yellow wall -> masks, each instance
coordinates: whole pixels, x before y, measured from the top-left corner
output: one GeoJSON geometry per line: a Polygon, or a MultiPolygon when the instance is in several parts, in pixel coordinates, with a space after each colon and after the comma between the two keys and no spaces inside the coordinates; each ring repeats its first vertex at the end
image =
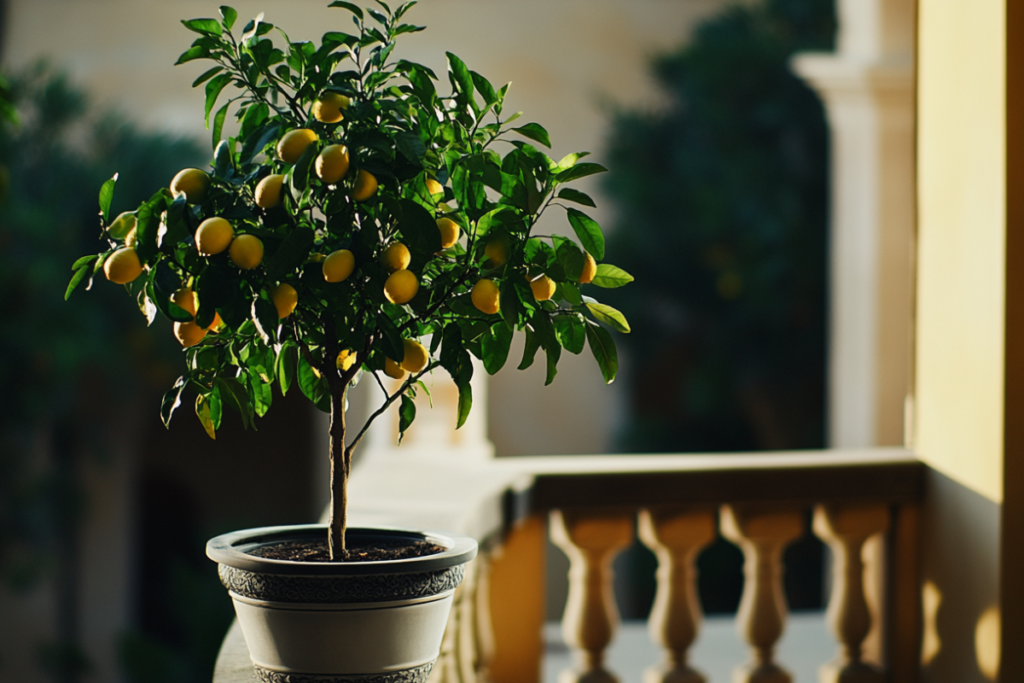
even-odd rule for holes
{"type": "Polygon", "coordinates": [[[1005,17],[1003,1],[991,0],[960,2],[921,0],[919,9],[918,156],[919,223],[915,449],[931,466],[993,501],[1003,501],[1003,429],[1005,202],[1005,17]]]}

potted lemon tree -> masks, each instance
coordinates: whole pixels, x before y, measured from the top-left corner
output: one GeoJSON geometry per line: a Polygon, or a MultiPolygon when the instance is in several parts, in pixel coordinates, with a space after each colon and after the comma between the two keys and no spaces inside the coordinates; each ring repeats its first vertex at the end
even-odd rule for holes
{"type": "Polygon", "coordinates": [[[99,190],[105,250],[77,260],[67,294],[99,274],[127,289],[150,323],[160,314],[170,319],[184,351],[186,370],[162,401],[161,416],[167,424],[186,396],[194,396],[196,416],[213,439],[227,405],[249,426],[270,409],[275,391],[299,390],[330,417],[331,504],[329,524],[242,531],[212,539],[207,548],[232,596],[257,671],[263,680],[326,680],[363,675],[379,680],[425,680],[439,647],[452,593],[477,548],[471,539],[444,534],[347,528],[345,499],[353,455],[371,422],[396,403],[400,437],[415,420],[414,397],[427,373],[446,372],[458,387],[457,428],[463,424],[472,406],[473,356],[492,374],[505,366],[514,332],[526,334],[522,369],[543,349],[550,383],[563,349],[577,355],[589,346],[607,383],[615,378],[618,362],[611,330],[630,331],[623,314],[583,294],[583,284],[618,288],[633,278],[605,260],[601,227],[578,207],[595,203],[569,183],[606,169],[574,153],[555,161],[530,143],[550,146],[547,131],[536,123],[512,126],[519,115],[504,112],[508,85],[498,89],[448,52],[448,93],[441,94],[432,70],[393,55],[397,38],[424,28],[402,21],[413,2],[365,9],[340,0],[329,5],[349,13],[355,31],[326,33],[319,44],[292,41],[260,14],[235,35],[236,10],[221,6],[219,18],[183,21],[198,36],[177,63],[203,59],[213,63],[192,85],[205,87],[205,114],[215,149],[210,169],[185,169],[140,206],[111,220],[109,211],[116,175],[99,190]],[[379,383],[383,399],[362,426],[345,423],[346,393],[360,379],[379,383]],[[556,208],[564,211],[576,238],[533,234],[538,218],[556,208]]]}

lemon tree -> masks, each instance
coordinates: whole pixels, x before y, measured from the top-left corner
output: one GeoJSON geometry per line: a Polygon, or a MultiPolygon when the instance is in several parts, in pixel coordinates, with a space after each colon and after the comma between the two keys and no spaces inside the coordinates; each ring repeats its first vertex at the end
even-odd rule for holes
{"type": "Polygon", "coordinates": [[[185,355],[186,370],[163,399],[162,416],[166,424],[187,395],[195,395],[195,411],[209,435],[214,438],[227,405],[250,427],[271,408],[275,391],[298,390],[331,416],[332,506],[329,542],[333,558],[344,554],[346,487],[352,455],[372,421],[398,402],[400,436],[415,419],[414,396],[427,372],[446,371],[458,387],[457,428],[463,425],[472,407],[473,356],[492,375],[506,364],[514,333],[525,334],[525,352],[517,367],[525,370],[544,350],[547,384],[554,379],[562,350],[579,355],[588,345],[607,383],[614,380],[619,362],[611,331],[630,332],[623,314],[585,294],[584,286],[621,287],[633,278],[605,262],[605,241],[600,225],[580,208],[595,206],[592,198],[568,185],[605,169],[576,152],[556,160],[539,149],[551,146],[547,131],[537,123],[513,125],[520,115],[504,110],[509,85],[497,88],[450,52],[446,85],[428,68],[395,55],[396,40],[424,28],[403,21],[413,2],[367,9],[340,0],[329,5],[349,14],[354,32],[328,31],[319,43],[295,42],[260,15],[235,34],[236,10],[221,6],[219,18],[183,21],[198,37],[178,61],[211,63],[192,85],[205,88],[205,115],[214,150],[210,169],[185,169],[128,216],[109,216],[116,175],[99,190],[106,249],[77,261],[67,295],[100,272],[126,287],[150,322],[159,314],[171,319],[185,355]],[[378,382],[385,395],[364,425],[350,427],[345,420],[346,391],[358,380],[378,382]],[[563,210],[576,238],[534,235],[534,226],[545,211],[563,210]]]}

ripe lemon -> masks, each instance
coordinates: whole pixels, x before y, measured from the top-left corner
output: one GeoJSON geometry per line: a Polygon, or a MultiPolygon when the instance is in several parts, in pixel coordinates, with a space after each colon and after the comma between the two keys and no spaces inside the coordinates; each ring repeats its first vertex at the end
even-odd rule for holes
{"type": "Polygon", "coordinates": [[[335,92],[330,91],[325,93],[312,105],[312,114],[319,121],[325,123],[335,123],[340,122],[343,118],[342,110],[347,109],[350,104],[350,98],[335,92]]]}
{"type": "Polygon", "coordinates": [[[195,235],[196,246],[199,253],[206,256],[218,254],[228,248],[234,236],[233,228],[227,220],[219,217],[205,219],[199,226],[195,235]]]}
{"type": "Polygon", "coordinates": [[[530,282],[530,287],[533,293],[535,300],[539,302],[551,299],[555,292],[556,288],[556,283],[550,278],[545,275],[543,275],[538,278],[530,282]]]}
{"type": "Polygon", "coordinates": [[[110,237],[118,240],[125,239],[130,232],[135,229],[137,222],[136,215],[131,212],[124,212],[116,217],[107,230],[110,237]]]}
{"type": "Polygon", "coordinates": [[[279,319],[284,319],[291,315],[297,305],[298,298],[296,289],[287,283],[282,283],[272,289],[270,293],[273,303],[277,311],[279,319]]]}
{"type": "Polygon", "coordinates": [[[278,143],[277,148],[277,152],[280,159],[286,163],[293,164],[300,158],[308,146],[318,139],[316,134],[311,130],[303,128],[290,131],[283,136],[278,143]]]}
{"type": "Polygon", "coordinates": [[[356,354],[354,351],[346,349],[339,352],[336,361],[336,365],[337,369],[344,372],[350,369],[356,361],[356,354]]]}
{"type": "Polygon", "coordinates": [[[493,238],[485,246],[484,253],[489,267],[496,268],[504,265],[508,257],[508,247],[505,239],[499,238],[493,238]]]}
{"type": "Polygon", "coordinates": [[[393,272],[407,268],[411,261],[411,256],[407,247],[403,243],[395,242],[388,246],[383,253],[383,260],[385,265],[389,271],[393,272]]]}
{"type": "Polygon", "coordinates": [[[432,195],[443,193],[444,189],[442,185],[436,180],[432,178],[426,178],[426,185],[428,192],[432,195]]]}
{"type": "Polygon", "coordinates": [[[111,254],[104,263],[104,273],[108,280],[118,284],[126,284],[135,280],[142,272],[142,266],[135,249],[128,247],[122,247],[111,254]]]}
{"type": "Polygon", "coordinates": [[[188,286],[183,286],[174,292],[170,298],[173,303],[187,312],[194,317],[197,309],[195,293],[188,286]]]}
{"type": "Polygon", "coordinates": [[[417,276],[410,271],[402,269],[392,273],[385,282],[384,291],[386,298],[391,302],[397,304],[405,304],[414,298],[417,293],[419,288],[419,284],[417,276]]]}
{"type": "Polygon", "coordinates": [[[229,253],[230,258],[233,263],[240,268],[246,270],[251,270],[259,266],[262,261],[264,253],[264,248],[262,242],[256,237],[252,235],[244,234],[234,239],[230,246],[229,253]]]}
{"type": "Polygon", "coordinates": [[[441,236],[441,240],[442,248],[448,249],[455,244],[459,238],[461,230],[460,226],[454,221],[448,218],[444,217],[436,220],[441,236]]]}
{"type": "Polygon", "coordinates": [[[255,201],[258,206],[265,209],[271,208],[279,205],[281,200],[282,187],[285,176],[281,174],[273,174],[267,176],[260,180],[255,189],[255,201]]]}
{"type": "Polygon", "coordinates": [[[136,228],[132,228],[128,233],[125,238],[125,246],[134,249],[136,246],[138,237],[136,228]]]}
{"type": "Polygon", "coordinates": [[[209,327],[205,328],[208,331],[212,329],[219,330],[223,326],[223,322],[219,314],[215,310],[215,316],[209,327]]]}
{"type": "Polygon", "coordinates": [[[387,376],[397,380],[401,380],[405,378],[408,373],[402,366],[391,359],[385,356],[385,362],[384,371],[387,376]]]}
{"type": "Polygon", "coordinates": [[[325,280],[332,283],[341,282],[345,280],[350,276],[354,269],[354,256],[352,252],[346,249],[341,249],[334,252],[327,256],[323,263],[322,268],[325,280]]]}
{"type": "Polygon", "coordinates": [[[208,174],[200,169],[188,168],[177,173],[172,180],[169,187],[173,196],[183,192],[186,197],[186,201],[191,204],[199,204],[205,199],[210,183],[210,178],[208,174]]]}
{"type": "Polygon", "coordinates": [[[496,313],[500,310],[499,295],[499,290],[497,285],[493,280],[487,279],[480,279],[474,286],[471,292],[471,299],[474,306],[479,310],[487,314],[492,314],[496,313]]]}
{"type": "Polygon", "coordinates": [[[374,175],[364,169],[360,169],[352,192],[352,196],[355,201],[364,201],[372,197],[377,193],[378,183],[374,175]]]}
{"type": "Polygon", "coordinates": [[[182,346],[186,348],[196,345],[206,336],[207,330],[200,327],[193,321],[187,322],[178,322],[174,323],[174,335],[182,346]]]}
{"type": "Polygon", "coordinates": [[[349,154],[347,148],[343,145],[329,145],[320,152],[315,161],[315,170],[317,177],[325,183],[331,185],[338,183],[346,174],[349,167],[349,154]]]}
{"type": "Polygon", "coordinates": [[[585,261],[579,280],[581,284],[591,283],[596,274],[597,268],[596,260],[587,252],[584,252],[585,261]]]}
{"type": "Polygon", "coordinates": [[[426,348],[421,344],[415,340],[403,339],[404,357],[400,367],[412,373],[417,373],[426,368],[429,361],[429,355],[426,348]]]}

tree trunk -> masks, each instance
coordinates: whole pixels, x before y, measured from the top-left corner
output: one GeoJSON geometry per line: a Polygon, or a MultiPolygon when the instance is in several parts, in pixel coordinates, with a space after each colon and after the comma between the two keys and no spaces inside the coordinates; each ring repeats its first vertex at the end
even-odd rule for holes
{"type": "Polygon", "coordinates": [[[331,391],[330,447],[329,451],[330,465],[330,480],[331,494],[328,543],[331,561],[343,559],[347,556],[345,537],[347,525],[347,486],[350,469],[350,461],[346,454],[345,443],[346,424],[345,419],[345,402],[348,384],[336,375],[331,367],[328,384],[331,391]]]}

